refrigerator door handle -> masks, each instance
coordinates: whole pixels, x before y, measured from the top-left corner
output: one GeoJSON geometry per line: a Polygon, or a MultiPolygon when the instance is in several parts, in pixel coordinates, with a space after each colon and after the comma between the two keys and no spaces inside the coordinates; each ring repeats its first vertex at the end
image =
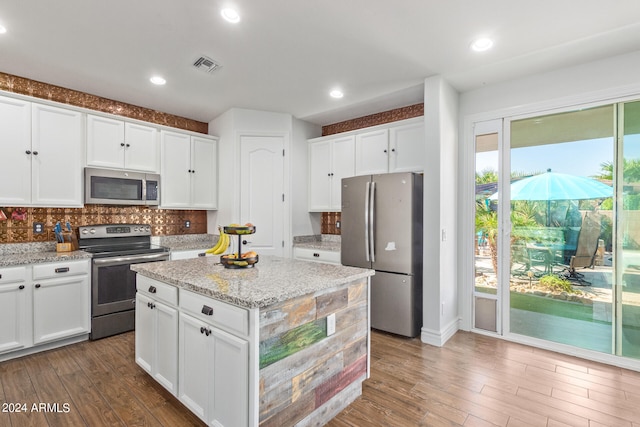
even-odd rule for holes
{"type": "Polygon", "coordinates": [[[369,209],[370,213],[369,230],[369,249],[371,260],[371,262],[375,262],[375,196],[376,182],[371,182],[370,198],[369,209]]]}
{"type": "Polygon", "coordinates": [[[365,257],[367,262],[371,261],[369,256],[370,250],[369,224],[370,208],[370,190],[371,182],[368,181],[366,184],[366,191],[365,198],[364,215],[365,237],[365,257]]]}

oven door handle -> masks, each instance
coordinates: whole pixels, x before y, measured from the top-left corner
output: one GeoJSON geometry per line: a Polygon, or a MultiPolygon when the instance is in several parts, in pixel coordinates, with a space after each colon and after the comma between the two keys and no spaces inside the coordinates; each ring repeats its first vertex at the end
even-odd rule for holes
{"type": "Polygon", "coordinates": [[[159,253],[157,254],[140,255],[111,258],[94,259],[93,261],[95,265],[106,266],[115,264],[130,263],[144,262],[162,260],[169,260],[169,253],[159,253]]]}

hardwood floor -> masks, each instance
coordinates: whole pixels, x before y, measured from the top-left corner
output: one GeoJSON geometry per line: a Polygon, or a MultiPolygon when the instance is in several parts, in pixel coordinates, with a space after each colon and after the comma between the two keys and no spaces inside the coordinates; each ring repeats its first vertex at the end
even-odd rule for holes
{"type": "MultiPolygon", "coordinates": [[[[364,383],[362,396],[329,423],[327,427],[362,426],[529,426],[640,427],[640,373],[470,333],[459,332],[442,348],[425,345],[417,339],[410,339],[374,332],[372,336],[372,355],[371,378],[364,383]]],[[[0,404],[26,404],[27,412],[0,412],[0,426],[203,426],[200,421],[134,363],[134,334],[129,333],[93,342],[87,342],[0,363],[0,404]],[[34,404],[49,404],[49,408],[32,409],[34,404]]]]}

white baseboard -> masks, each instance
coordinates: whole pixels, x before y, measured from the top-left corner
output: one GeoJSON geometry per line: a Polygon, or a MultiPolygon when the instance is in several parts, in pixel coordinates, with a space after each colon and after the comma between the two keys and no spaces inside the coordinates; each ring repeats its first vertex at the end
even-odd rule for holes
{"type": "Polygon", "coordinates": [[[421,342],[438,347],[442,347],[459,329],[460,318],[456,318],[440,330],[427,329],[423,327],[421,330],[421,342]]]}

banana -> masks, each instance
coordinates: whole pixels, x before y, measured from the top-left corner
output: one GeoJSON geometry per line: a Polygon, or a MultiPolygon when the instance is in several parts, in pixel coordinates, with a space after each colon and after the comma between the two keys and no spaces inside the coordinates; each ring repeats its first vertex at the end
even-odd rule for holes
{"type": "Polygon", "coordinates": [[[225,252],[229,246],[230,240],[229,235],[221,231],[220,238],[221,241],[222,239],[222,242],[218,248],[212,253],[215,255],[219,255],[225,252]]]}
{"type": "MultiPolygon", "coordinates": [[[[218,252],[222,246],[224,242],[224,238],[223,237],[225,234],[220,226],[218,228],[220,235],[220,236],[217,243],[211,248],[205,251],[205,253],[212,254],[217,254],[217,250],[218,252]]],[[[227,241],[227,246],[225,246],[225,251],[228,246],[228,242],[227,241]]]]}

